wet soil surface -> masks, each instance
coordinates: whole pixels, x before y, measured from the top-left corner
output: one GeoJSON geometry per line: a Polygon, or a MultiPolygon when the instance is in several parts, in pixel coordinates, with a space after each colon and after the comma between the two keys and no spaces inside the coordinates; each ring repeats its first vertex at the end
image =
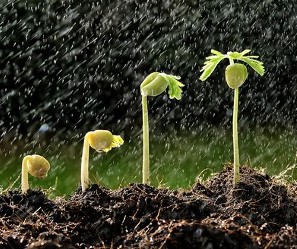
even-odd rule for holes
{"type": "Polygon", "coordinates": [[[266,175],[247,167],[241,167],[241,182],[234,188],[232,182],[232,167],[226,167],[223,171],[203,183],[196,183],[190,191],[161,189],[141,184],[132,184],[128,187],[117,190],[110,190],[93,184],[84,194],[79,188],[68,200],[61,199],[49,200],[42,192],[29,190],[26,196],[14,190],[0,197],[0,248],[133,248],[243,248],[297,248],[297,185],[283,185],[266,175]]]}

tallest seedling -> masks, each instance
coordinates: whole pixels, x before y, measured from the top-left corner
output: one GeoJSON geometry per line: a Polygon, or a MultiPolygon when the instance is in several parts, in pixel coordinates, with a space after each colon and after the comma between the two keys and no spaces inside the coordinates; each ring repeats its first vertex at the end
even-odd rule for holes
{"type": "Polygon", "coordinates": [[[227,54],[223,54],[220,52],[215,50],[211,50],[212,56],[207,57],[203,67],[201,71],[203,72],[199,80],[205,81],[209,77],[221,60],[228,59],[230,64],[226,67],[225,72],[225,78],[228,85],[231,89],[234,89],[234,96],[233,119],[233,138],[234,160],[234,186],[238,183],[240,179],[239,172],[239,157],[238,134],[237,122],[238,116],[238,107],[239,91],[239,87],[244,83],[248,76],[247,69],[245,65],[240,63],[234,63],[235,60],[242,61],[246,63],[252,67],[259,75],[263,76],[265,71],[263,63],[257,60],[258,56],[246,56],[251,50],[245,50],[241,53],[237,52],[228,52],[227,54]]]}
{"type": "Polygon", "coordinates": [[[142,98],[142,104],[143,126],[143,183],[149,183],[149,132],[148,111],[147,96],[157,96],[164,92],[168,88],[169,99],[177,98],[176,99],[180,100],[182,91],[181,89],[184,85],[178,81],[180,77],[157,72],[152,72],[154,73],[149,74],[141,84],[140,87],[142,98]]]}

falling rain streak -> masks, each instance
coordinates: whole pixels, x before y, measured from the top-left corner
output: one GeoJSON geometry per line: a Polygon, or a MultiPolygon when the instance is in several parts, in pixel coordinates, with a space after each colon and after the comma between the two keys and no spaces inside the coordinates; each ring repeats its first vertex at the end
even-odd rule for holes
{"type": "MultiPolygon", "coordinates": [[[[11,172],[19,166],[7,167],[11,165],[19,165],[20,159],[24,154],[41,151],[51,154],[63,173],[68,170],[65,160],[78,166],[83,135],[89,130],[108,129],[123,136],[129,143],[121,149],[125,157],[123,162],[127,168],[127,179],[120,179],[124,183],[139,180],[141,151],[141,97],[139,86],[145,76],[154,71],[158,71],[180,76],[185,85],[182,100],[177,103],[165,94],[149,100],[150,112],[150,132],[154,143],[152,149],[164,152],[158,157],[158,153],[151,159],[156,168],[151,171],[164,181],[164,174],[158,172],[159,168],[169,173],[167,167],[173,159],[177,164],[174,174],[184,174],[185,180],[173,186],[190,186],[198,172],[205,170],[215,171],[231,159],[230,131],[232,118],[232,95],[223,79],[224,63],[218,66],[217,72],[206,82],[199,81],[200,72],[204,59],[213,47],[223,52],[240,51],[249,48],[261,57],[267,71],[263,79],[251,74],[248,82],[242,86],[239,108],[240,147],[246,148],[245,161],[250,161],[257,166],[265,166],[266,160],[277,165],[273,172],[278,173],[296,162],[295,129],[297,117],[297,91],[295,63],[297,50],[296,33],[297,21],[294,1],[237,1],[149,1],[86,1],[70,0],[22,1],[2,0],[0,10],[0,124],[1,148],[4,165],[0,172],[11,172]],[[253,151],[254,142],[259,150],[253,151]],[[262,137],[256,142],[256,136],[262,137]],[[12,160],[11,155],[18,155],[12,160]]],[[[93,166],[94,172],[102,169],[107,175],[117,178],[117,160],[124,156],[119,153],[105,158],[107,165],[93,166]]],[[[16,179],[18,173],[13,173],[8,184],[16,179]]]]}

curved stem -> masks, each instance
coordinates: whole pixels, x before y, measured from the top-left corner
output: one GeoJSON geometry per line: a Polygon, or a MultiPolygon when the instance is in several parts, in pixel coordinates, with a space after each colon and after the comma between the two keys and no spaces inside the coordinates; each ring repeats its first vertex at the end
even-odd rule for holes
{"type": "Polygon", "coordinates": [[[234,158],[234,183],[233,181],[234,186],[238,183],[240,179],[239,170],[239,154],[238,135],[238,126],[237,122],[238,118],[238,111],[239,93],[239,89],[238,87],[234,89],[234,98],[233,117],[233,140],[234,158]]]}
{"type": "Polygon", "coordinates": [[[23,194],[27,193],[28,189],[29,189],[28,176],[28,166],[27,168],[29,158],[31,157],[29,156],[25,156],[22,161],[22,168],[21,185],[21,189],[23,194]]]}
{"type": "Polygon", "coordinates": [[[142,96],[142,105],[143,125],[143,173],[143,183],[145,184],[149,183],[149,130],[148,115],[148,111],[147,96],[142,96]]]}
{"type": "Polygon", "coordinates": [[[82,192],[84,192],[89,186],[89,143],[88,141],[89,133],[87,133],[84,138],[84,142],[83,147],[81,165],[81,180],[82,192]]]}

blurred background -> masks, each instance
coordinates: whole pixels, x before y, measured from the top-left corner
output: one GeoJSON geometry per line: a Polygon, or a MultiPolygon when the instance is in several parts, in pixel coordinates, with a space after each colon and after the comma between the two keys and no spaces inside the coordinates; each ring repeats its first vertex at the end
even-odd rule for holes
{"type": "Polygon", "coordinates": [[[87,131],[97,129],[108,129],[124,138],[126,145],[105,155],[92,153],[92,181],[114,188],[141,181],[142,133],[141,99],[139,86],[144,78],[153,71],[160,71],[180,76],[185,85],[182,99],[178,101],[169,99],[166,94],[149,99],[149,105],[153,185],[163,185],[167,187],[189,187],[194,183],[196,176],[206,177],[222,168],[224,163],[232,161],[232,117],[233,93],[224,82],[224,69],[229,62],[223,61],[212,76],[204,83],[199,80],[201,66],[212,48],[224,52],[251,49],[251,55],[260,55],[259,60],[264,62],[266,73],[262,78],[249,68],[249,78],[241,88],[240,95],[239,137],[242,157],[241,162],[264,168],[273,175],[284,174],[291,180],[295,180],[297,101],[296,89],[297,24],[296,3],[288,0],[266,1],[197,1],[183,0],[146,1],[136,0],[118,1],[48,0],[44,1],[28,0],[0,0],[0,176],[2,188],[19,187],[20,162],[24,155],[34,153],[46,155],[52,160],[52,171],[47,181],[33,180],[33,186],[46,187],[55,186],[55,191],[63,194],[72,191],[79,186],[80,157],[83,137],[87,131]]]}

